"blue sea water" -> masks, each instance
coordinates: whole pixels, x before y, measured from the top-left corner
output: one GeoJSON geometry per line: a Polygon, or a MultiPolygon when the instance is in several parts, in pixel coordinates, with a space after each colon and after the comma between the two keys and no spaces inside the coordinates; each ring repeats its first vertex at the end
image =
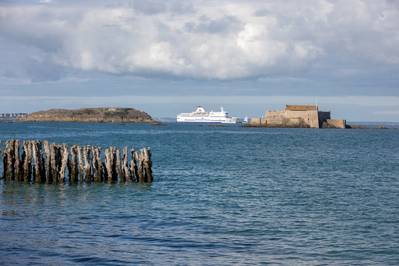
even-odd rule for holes
{"type": "Polygon", "coordinates": [[[57,265],[81,264],[102,265],[135,264],[170,265],[399,265],[399,129],[340,130],[243,128],[236,126],[179,125],[171,123],[158,126],[119,124],[41,123],[0,123],[0,141],[12,138],[25,139],[46,139],[54,142],[74,144],[150,146],[153,152],[154,183],[150,185],[128,184],[85,184],[71,185],[17,184],[0,182],[0,265],[48,264],[57,265]]]}

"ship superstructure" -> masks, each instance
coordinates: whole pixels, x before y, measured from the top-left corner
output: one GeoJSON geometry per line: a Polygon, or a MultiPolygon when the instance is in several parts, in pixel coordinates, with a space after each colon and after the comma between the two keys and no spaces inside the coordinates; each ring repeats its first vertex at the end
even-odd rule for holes
{"type": "Polygon", "coordinates": [[[223,107],[220,108],[222,109],[218,112],[214,112],[214,111],[207,112],[202,106],[198,106],[194,112],[188,113],[181,113],[177,115],[177,122],[196,123],[215,123],[230,124],[234,124],[238,122],[238,118],[236,117],[229,117],[228,112],[224,111],[223,107]]]}

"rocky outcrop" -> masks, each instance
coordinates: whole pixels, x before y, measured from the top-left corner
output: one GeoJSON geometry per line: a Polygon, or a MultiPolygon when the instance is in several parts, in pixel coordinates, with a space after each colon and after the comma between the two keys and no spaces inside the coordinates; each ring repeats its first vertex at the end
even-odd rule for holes
{"type": "Polygon", "coordinates": [[[248,121],[250,122],[246,125],[249,127],[258,127],[279,128],[309,128],[310,126],[301,118],[282,118],[279,120],[273,120],[269,121],[265,118],[252,118],[248,121]]]}
{"type": "Polygon", "coordinates": [[[18,121],[51,121],[74,122],[104,122],[127,123],[149,123],[154,124],[158,122],[153,119],[150,115],[142,111],[131,108],[84,108],[82,109],[51,109],[49,110],[36,112],[17,118],[18,121]]]}
{"type": "Polygon", "coordinates": [[[340,119],[328,119],[322,122],[322,128],[338,128],[342,129],[347,128],[346,120],[340,119]]]}

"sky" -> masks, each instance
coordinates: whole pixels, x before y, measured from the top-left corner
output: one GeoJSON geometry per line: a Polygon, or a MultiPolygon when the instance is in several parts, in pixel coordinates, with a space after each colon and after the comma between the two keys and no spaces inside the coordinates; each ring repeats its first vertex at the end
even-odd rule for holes
{"type": "Polygon", "coordinates": [[[134,107],[145,111],[155,117],[174,117],[177,113],[192,111],[197,104],[216,111],[221,106],[235,116],[262,116],[266,110],[282,109],[287,104],[318,104],[322,110],[331,110],[333,117],[356,121],[386,121],[399,122],[399,0],[299,0],[295,1],[265,0],[213,0],[116,0],[112,1],[42,0],[0,0],[0,112],[30,112],[51,108],[70,108],[107,106],[134,107]]]}

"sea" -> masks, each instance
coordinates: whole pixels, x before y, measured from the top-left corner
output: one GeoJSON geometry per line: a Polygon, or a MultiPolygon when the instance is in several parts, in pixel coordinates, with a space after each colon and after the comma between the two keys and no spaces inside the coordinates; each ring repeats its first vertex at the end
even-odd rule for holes
{"type": "Polygon", "coordinates": [[[37,139],[60,143],[85,145],[151,147],[153,158],[154,183],[150,184],[25,184],[0,181],[0,265],[262,265],[399,265],[399,129],[294,129],[248,128],[236,126],[196,125],[165,123],[160,125],[65,123],[44,123],[0,123],[0,140],[15,139],[37,139]]]}

